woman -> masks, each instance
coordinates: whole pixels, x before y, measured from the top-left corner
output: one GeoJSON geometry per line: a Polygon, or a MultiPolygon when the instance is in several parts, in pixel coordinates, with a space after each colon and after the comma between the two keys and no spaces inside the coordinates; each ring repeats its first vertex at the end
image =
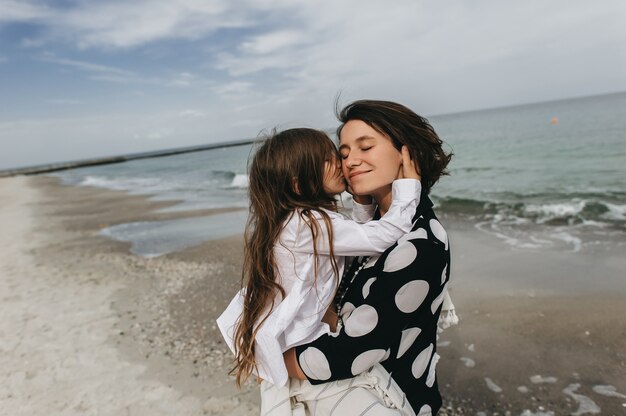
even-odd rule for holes
{"type": "MultiPolygon", "coordinates": [[[[451,156],[442,149],[442,142],[428,121],[402,105],[390,102],[363,100],[348,105],[338,114],[341,125],[338,130],[343,173],[354,193],[373,196],[381,216],[390,208],[391,186],[401,162],[400,151],[403,144],[408,147],[412,160],[416,161],[422,180],[422,196],[414,216],[412,230],[378,257],[357,258],[344,274],[335,301],[340,323],[338,333],[319,337],[313,342],[290,349],[284,354],[290,376],[307,381],[292,394],[309,408],[315,408],[323,396],[336,414],[358,414],[369,409],[358,407],[368,405],[359,398],[349,399],[352,391],[349,387],[334,397],[329,392],[316,396],[307,395],[307,386],[352,378],[363,373],[376,377],[379,384],[386,385],[385,400],[393,406],[405,408],[404,397],[412,409],[401,414],[435,415],[442,404],[437,385],[435,367],[439,357],[435,351],[438,323],[449,280],[450,251],[446,233],[434,214],[428,195],[432,187],[445,172],[451,156]],[[398,388],[407,395],[396,399],[398,388]]],[[[318,407],[318,414],[326,412],[318,407]]]]}

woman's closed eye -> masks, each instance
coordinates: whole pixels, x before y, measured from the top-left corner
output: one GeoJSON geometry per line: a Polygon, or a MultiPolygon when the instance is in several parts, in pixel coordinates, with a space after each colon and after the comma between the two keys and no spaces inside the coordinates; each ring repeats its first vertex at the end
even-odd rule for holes
{"type": "MultiPolygon", "coordinates": [[[[369,146],[367,147],[361,147],[359,150],[363,152],[365,152],[373,148],[375,146],[369,146]]],[[[349,152],[344,152],[339,154],[341,159],[345,159],[349,156],[349,152]]]]}

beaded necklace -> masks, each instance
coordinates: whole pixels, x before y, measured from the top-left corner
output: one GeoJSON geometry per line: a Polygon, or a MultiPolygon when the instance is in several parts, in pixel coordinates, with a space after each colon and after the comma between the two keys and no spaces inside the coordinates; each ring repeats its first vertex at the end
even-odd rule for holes
{"type": "Polygon", "coordinates": [[[358,257],[353,260],[350,266],[346,271],[343,276],[339,286],[334,300],[337,313],[340,318],[341,312],[343,301],[349,287],[352,283],[361,270],[365,267],[370,257],[358,257]]]}

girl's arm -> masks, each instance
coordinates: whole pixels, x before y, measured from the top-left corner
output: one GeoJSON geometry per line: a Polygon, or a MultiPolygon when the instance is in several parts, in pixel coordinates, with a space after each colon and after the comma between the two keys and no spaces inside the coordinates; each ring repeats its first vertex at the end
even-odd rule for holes
{"type": "MultiPolygon", "coordinates": [[[[338,256],[355,256],[380,254],[411,230],[413,217],[420,199],[421,185],[417,179],[396,179],[392,185],[392,203],[387,213],[379,220],[361,224],[335,213],[329,213],[332,227],[334,254],[338,256]]],[[[329,233],[320,215],[318,221],[320,228],[320,233],[315,243],[308,225],[301,221],[291,237],[292,241],[285,242],[287,247],[295,252],[306,253],[313,253],[313,245],[316,244],[318,254],[326,255],[330,254],[329,233]]]]}
{"type": "MultiPolygon", "coordinates": [[[[334,254],[341,256],[355,256],[380,254],[392,245],[401,237],[409,232],[412,227],[412,220],[420,200],[421,189],[419,169],[416,164],[411,158],[407,146],[401,148],[402,160],[397,179],[392,183],[392,202],[388,211],[380,220],[359,224],[335,213],[329,213],[332,230],[332,243],[334,254]]],[[[300,217],[300,222],[295,230],[291,229],[291,241],[284,241],[285,246],[296,252],[312,254],[330,254],[329,236],[331,232],[327,229],[326,224],[319,215],[320,234],[318,239],[314,239],[309,224],[305,224],[300,217]]],[[[365,198],[356,196],[357,203],[366,202],[365,198]]]]}
{"type": "Polygon", "coordinates": [[[354,195],[353,204],[353,208],[351,214],[351,219],[358,223],[362,224],[370,221],[374,218],[376,206],[371,200],[363,200],[357,201],[354,195]]]}

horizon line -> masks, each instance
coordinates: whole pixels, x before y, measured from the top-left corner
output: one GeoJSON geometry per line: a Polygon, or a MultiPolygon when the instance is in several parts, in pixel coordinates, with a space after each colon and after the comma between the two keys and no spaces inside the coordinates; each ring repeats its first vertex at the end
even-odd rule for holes
{"type": "MultiPolygon", "coordinates": [[[[126,154],[110,155],[83,159],[49,163],[4,169],[0,169],[0,178],[21,175],[32,175],[99,165],[121,163],[139,159],[154,158],[201,151],[252,144],[258,140],[258,136],[254,138],[239,139],[195,145],[166,148],[126,154]]],[[[591,95],[579,96],[507,105],[501,106],[459,111],[448,113],[441,113],[427,116],[427,118],[434,118],[508,109],[516,108],[534,105],[598,97],[612,95],[625,94],[626,91],[615,91],[606,93],[595,93],[591,95]]],[[[319,129],[326,132],[334,132],[336,127],[319,129]]]]}

